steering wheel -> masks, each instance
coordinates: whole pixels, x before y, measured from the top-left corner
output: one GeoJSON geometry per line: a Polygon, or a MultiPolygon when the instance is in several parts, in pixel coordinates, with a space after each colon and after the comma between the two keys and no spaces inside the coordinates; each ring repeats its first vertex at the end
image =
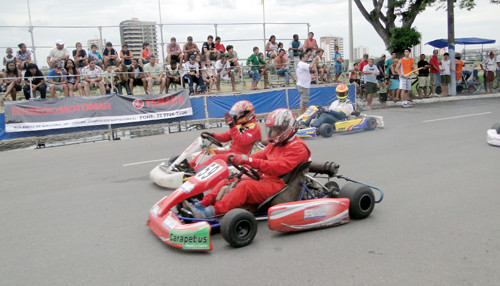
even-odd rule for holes
{"type": "Polygon", "coordinates": [[[253,168],[250,167],[250,168],[245,165],[235,165],[233,164],[234,167],[243,174],[255,180],[260,180],[260,176],[258,172],[253,168]]]}
{"type": "Polygon", "coordinates": [[[219,147],[223,147],[222,143],[217,140],[213,135],[207,132],[202,132],[200,136],[204,139],[206,139],[215,145],[219,147]]]}

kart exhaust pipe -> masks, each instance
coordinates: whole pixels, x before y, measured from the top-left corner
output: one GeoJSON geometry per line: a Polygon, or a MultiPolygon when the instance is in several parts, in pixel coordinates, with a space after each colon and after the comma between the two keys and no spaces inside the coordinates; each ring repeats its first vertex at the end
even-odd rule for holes
{"type": "Polygon", "coordinates": [[[328,177],[333,177],[334,175],[338,173],[339,166],[340,165],[334,162],[328,162],[322,163],[312,162],[309,166],[309,172],[323,174],[330,176],[328,177]]]}

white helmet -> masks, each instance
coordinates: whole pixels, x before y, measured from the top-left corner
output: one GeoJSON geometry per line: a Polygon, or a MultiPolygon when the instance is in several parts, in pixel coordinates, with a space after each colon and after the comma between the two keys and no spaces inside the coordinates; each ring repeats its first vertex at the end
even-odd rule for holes
{"type": "Polygon", "coordinates": [[[294,114],[288,109],[283,108],[281,109],[277,109],[270,113],[266,119],[265,124],[267,131],[268,136],[268,140],[271,144],[276,145],[281,144],[285,142],[296,133],[297,129],[297,123],[294,114]]]}

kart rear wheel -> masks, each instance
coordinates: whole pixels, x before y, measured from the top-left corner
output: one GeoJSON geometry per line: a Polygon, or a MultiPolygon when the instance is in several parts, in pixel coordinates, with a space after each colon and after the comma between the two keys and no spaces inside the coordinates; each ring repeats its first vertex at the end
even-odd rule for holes
{"type": "Polygon", "coordinates": [[[496,130],[496,133],[499,134],[500,134],[500,123],[497,123],[495,124],[490,128],[496,130]]]}
{"type": "Polygon", "coordinates": [[[368,117],[366,120],[366,124],[367,124],[366,130],[372,130],[376,129],[377,125],[377,123],[376,119],[372,117],[368,117]]]}
{"type": "Polygon", "coordinates": [[[334,198],[338,197],[339,192],[340,188],[338,184],[334,181],[330,181],[326,183],[325,186],[325,187],[329,190],[325,191],[326,195],[326,197],[330,198],[334,198]]]}
{"type": "Polygon", "coordinates": [[[231,246],[236,247],[243,247],[249,245],[253,240],[257,232],[257,222],[254,216],[249,211],[242,209],[233,209],[224,215],[221,224],[220,230],[223,237],[231,246]]]}
{"type": "Polygon", "coordinates": [[[328,123],[324,123],[319,127],[319,131],[320,135],[326,138],[327,138],[331,137],[334,131],[333,125],[332,125],[328,123]]]}
{"type": "Polygon", "coordinates": [[[375,202],[375,198],[372,190],[368,187],[360,184],[350,182],[343,186],[340,190],[338,198],[348,198],[350,201],[349,214],[351,219],[362,219],[368,217],[374,209],[375,202]]]}

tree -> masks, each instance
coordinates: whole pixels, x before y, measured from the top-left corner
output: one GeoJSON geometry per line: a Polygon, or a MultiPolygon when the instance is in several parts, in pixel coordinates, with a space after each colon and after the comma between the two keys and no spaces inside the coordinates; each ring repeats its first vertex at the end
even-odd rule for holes
{"type": "MultiPolygon", "coordinates": [[[[369,13],[361,1],[362,0],[353,0],[364,17],[374,28],[383,41],[387,49],[401,52],[404,48],[413,46],[419,43],[420,39],[420,33],[412,26],[417,16],[427,8],[434,5],[440,8],[444,8],[447,0],[372,0],[373,8],[369,13]],[[400,26],[395,25],[397,22],[401,22],[400,26]]],[[[453,0],[459,3],[459,8],[470,10],[475,7],[475,0],[453,0]]]]}

